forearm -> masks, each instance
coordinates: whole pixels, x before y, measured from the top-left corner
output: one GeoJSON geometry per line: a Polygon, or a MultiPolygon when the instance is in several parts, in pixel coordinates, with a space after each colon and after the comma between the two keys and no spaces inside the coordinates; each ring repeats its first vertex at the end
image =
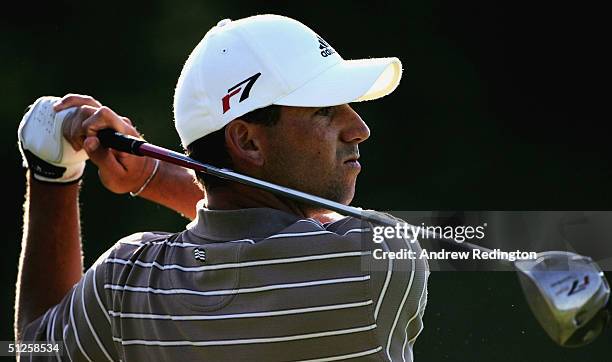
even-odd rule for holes
{"type": "Polygon", "coordinates": [[[171,209],[191,219],[196,217],[196,202],[203,198],[204,192],[196,185],[194,176],[190,171],[178,166],[162,162],[156,175],[148,181],[149,176],[154,172],[154,163],[152,159],[119,152],[100,146],[99,139],[95,136],[100,129],[110,128],[124,134],[139,138],[140,134],[133,126],[130,120],[120,116],[91,97],[73,94],[64,97],[53,107],[57,113],[72,107],[79,107],[79,110],[74,117],[68,118],[62,131],[63,136],[76,148],[83,147],[91,161],[98,167],[100,180],[106,188],[115,193],[122,194],[129,192],[136,192],[146,185],[139,196],[171,209]]]}
{"type": "Polygon", "coordinates": [[[195,177],[192,172],[182,167],[165,162],[161,162],[159,170],[155,176],[141,193],[140,196],[154,202],[169,208],[178,212],[190,219],[194,219],[196,215],[196,203],[204,197],[203,190],[195,183],[195,177]]]}
{"type": "Polygon", "coordinates": [[[32,178],[28,171],[28,184],[24,210],[24,228],[18,274],[15,310],[15,338],[19,340],[26,325],[40,316],[50,307],[60,302],[65,295],[82,276],[83,269],[78,202],[79,184],[66,185],[42,183],[32,178]]]}

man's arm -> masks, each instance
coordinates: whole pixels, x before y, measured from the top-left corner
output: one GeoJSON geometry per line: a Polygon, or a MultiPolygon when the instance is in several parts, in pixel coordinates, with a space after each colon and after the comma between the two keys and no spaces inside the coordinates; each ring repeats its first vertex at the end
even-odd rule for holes
{"type": "MultiPolygon", "coordinates": [[[[99,169],[99,176],[105,187],[111,191],[120,194],[138,190],[146,182],[146,178],[154,171],[154,160],[148,157],[140,157],[102,148],[97,137],[89,137],[83,146],[92,161],[99,169]],[[143,169],[141,177],[135,177],[137,173],[139,169],[143,169]],[[123,158],[119,164],[115,157],[123,158]],[[129,163],[124,159],[130,158],[129,163]]],[[[196,203],[203,198],[204,191],[196,184],[195,176],[191,171],[179,166],[160,161],[159,169],[144,189],[139,196],[175,211],[190,219],[194,219],[196,215],[196,203]]]]}
{"type": "Polygon", "coordinates": [[[196,203],[203,198],[204,192],[196,183],[195,175],[185,168],[164,162],[160,162],[159,170],[157,174],[142,192],[139,196],[166,207],[179,213],[192,220],[196,217],[196,203]]]}
{"type": "Polygon", "coordinates": [[[25,326],[43,314],[45,310],[60,302],[63,297],[82,276],[83,270],[78,202],[79,183],[53,184],[37,181],[27,172],[27,192],[24,207],[24,229],[17,281],[15,315],[15,340],[21,340],[25,326]]]}
{"type": "MultiPolygon", "coordinates": [[[[27,174],[27,192],[24,207],[24,228],[18,274],[15,311],[15,336],[18,341],[22,338],[25,327],[39,317],[52,306],[58,304],[66,294],[82,278],[83,270],[78,199],[79,183],[52,183],[37,181],[30,170],[27,174]]],[[[104,185],[112,191],[122,193],[138,190],[151,173],[154,165],[152,159],[139,157],[101,148],[95,134],[97,129],[112,127],[124,133],[140,136],[128,119],[119,116],[90,97],[73,96],[82,103],[78,111],[64,120],[62,133],[76,151],[85,148],[91,159],[99,168],[99,175],[104,185]]],[[[195,218],[195,204],[203,195],[190,172],[177,166],[164,164],[140,195],[145,198],[171,208],[190,218],[195,218]]]]}
{"type": "MultiPolygon", "coordinates": [[[[104,186],[112,192],[120,194],[139,190],[154,169],[154,162],[151,158],[132,155],[101,147],[96,135],[97,131],[106,128],[112,128],[124,134],[140,137],[140,133],[133,126],[129,119],[118,115],[89,96],[70,94],[62,98],[54,108],[57,112],[72,107],[96,107],[100,110],[90,118],[85,120],[77,117],[70,119],[69,124],[64,131],[64,135],[72,144],[76,150],[84,148],[92,162],[98,167],[100,179],[104,186]]],[[[161,161],[159,170],[139,196],[169,208],[191,219],[196,217],[196,204],[204,195],[203,191],[198,185],[194,174],[190,170],[161,161]]]]}
{"type": "MultiPolygon", "coordinates": [[[[105,304],[104,287],[106,272],[105,253],[84,275],[79,231],[78,183],[57,185],[40,182],[28,173],[28,186],[25,207],[25,226],[17,285],[15,337],[18,342],[43,342],[50,346],[59,346],[60,350],[53,350],[57,360],[86,361],[115,361],[120,359],[119,352],[114,348],[110,326],[107,322],[109,307],[105,304]]],[[[34,360],[27,352],[18,353],[18,360],[34,360]]]]}

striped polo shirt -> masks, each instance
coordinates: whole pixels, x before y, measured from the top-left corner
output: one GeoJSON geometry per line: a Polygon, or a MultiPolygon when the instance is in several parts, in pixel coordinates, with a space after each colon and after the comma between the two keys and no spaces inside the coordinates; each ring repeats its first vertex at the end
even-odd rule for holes
{"type": "Polygon", "coordinates": [[[35,357],[31,360],[123,361],[413,361],[413,343],[423,328],[422,319],[427,300],[428,266],[424,260],[412,259],[379,260],[373,257],[373,248],[381,248],[386,251],[413,250],[419,255],[420,245],[401,239],[390,239],[380,244],[373,243],[371,225],[350,217],[324,224],[270,208],[259,208],[224,211],[200,208],[197,218],[181,233],[145,232],[123,238],[97,260],[63,300],[25,328],[24,341],[64,342],[64,356],[35,357]]]}

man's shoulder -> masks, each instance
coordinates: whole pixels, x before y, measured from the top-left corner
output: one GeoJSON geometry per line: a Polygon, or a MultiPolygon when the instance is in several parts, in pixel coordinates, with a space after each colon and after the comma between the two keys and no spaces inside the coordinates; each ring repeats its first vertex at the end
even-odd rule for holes
{"type": "Polygon", "coordinates": [[[346,236],[347,232],[351,233],[358,230],[363,231],[367,231],[371,228],[369,223],[354,217],[338,215],[339,216],[332,219],[306,218],[297,219],[292,223],[273,233],[269,238],[277,238],[277,235],[292,234],[323,235],[329,235],[336,234],[340,236],[346,236]]]}
{"type": "Polygon", "coordinates": [[[144,248],[154,247],[166,242],[169,240],[174,240],[180,237],[181,233],[174,233],[158,231],[146,231],[142,232],[137,232],[126,236],[120,239],[99,258],[98,262],[119,259],[127,260],[132,258],[135,253],[142,252],[144,248]]]}
{"type": "Polygon", "coordinates": [[[152,242],[161,241],[165,240],[172,236],[178,235],[177,233],[173,233],[160,231],[145,231],[141,232],[137,232],[126,236],[118,240],[117,243],[119,245],[123,244],[132,245],[139,245],[148,243],[152,242]]]}
{"type": "Polygon", "coordinates": [[[350,216],[346,216],[327,223],[324,223],[323,226],[326,230],[342,235],[360,230],[360,231],[365,232],[369,231],[371,227],[370,223],[355,217],[350,216]]]}

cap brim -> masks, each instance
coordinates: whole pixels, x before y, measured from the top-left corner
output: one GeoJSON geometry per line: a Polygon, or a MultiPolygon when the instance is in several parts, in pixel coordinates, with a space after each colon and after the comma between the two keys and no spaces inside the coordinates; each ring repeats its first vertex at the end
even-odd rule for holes
{"type": "Polygon", "coordinates": [[[323,72],[294,91],[273,103],[278,105],[310,107],[323,107],[376,99],[391,93],[399,84],[402,72],[401,61],[397,58],[374,58],[372,59],[350,60],[343,60],[323,72]]]}

